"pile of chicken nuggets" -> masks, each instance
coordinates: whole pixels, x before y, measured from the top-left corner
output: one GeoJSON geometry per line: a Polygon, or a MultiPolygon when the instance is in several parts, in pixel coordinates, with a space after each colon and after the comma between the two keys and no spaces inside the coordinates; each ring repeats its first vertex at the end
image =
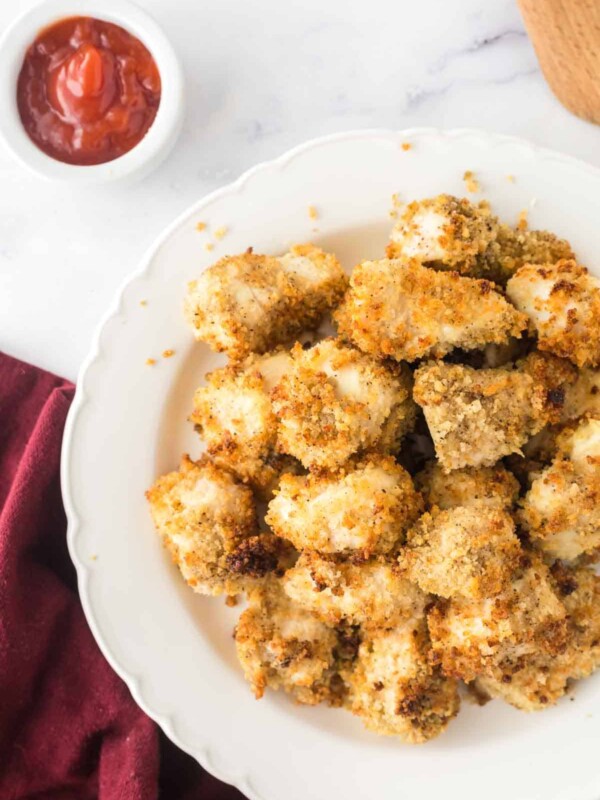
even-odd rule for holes
{"type": "Polygon", "coordinates": [[[600,283],[577,261],[569,243],[548,232],[513,228],[497,220],[486,203],[443,195],[406,204],[397,215],[385,258],[359,263],[348,277],[335,256],[306,243],[279,257],[248,252],[222,259],[189,285],[184,312],[196,338],[228,356],[227,365],[210,373],[195,394],[191,419],[207,450],[197,462],[184,456],[179,470],[159,478],[147,494],[155,525],[188,584],[200,594],[248,597],[234,632],[239,661],[257,699],[268,689],[284,689],[300,704],[328,703],[359,715],[368,729],[415,744],[436,737],[458,713],[460,683],[528,712],[554,704],[572,684],[600,666],[600,581],[592,566],[600,554],[600,283]],[[328,314],[334,319],[338,336],[305,341],[328,314]]]}

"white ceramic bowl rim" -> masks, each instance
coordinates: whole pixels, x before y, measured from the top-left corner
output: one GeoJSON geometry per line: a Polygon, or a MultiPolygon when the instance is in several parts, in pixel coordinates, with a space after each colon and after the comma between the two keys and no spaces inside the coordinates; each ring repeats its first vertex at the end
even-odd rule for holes
{"type": "Polygon", "coordinates": [[[82,185],[106,182],[147,171],[161,160],[171,148],[180,130],[183,117],[184,85],[183,73],[175,51],[164,33],[152,17],[129,0],[59,0],[46,0],[21,15],[6,31],[0,41],[0,105],[4,111],[0,119],[0,134],[13,154],[27,167],[45,178],[82,185]],[[116,159],[99,165],[85,166],[66,164],[50,157],[37,147],[27,134],[20,119],[16,99],[16,84],[26,50],[42,29],[61,19],[74,16],[95,17],[121,26],[142,41],[155,59],[161,78],[161,100],[155,120],[142,140],[128,152],[116,159]]]}

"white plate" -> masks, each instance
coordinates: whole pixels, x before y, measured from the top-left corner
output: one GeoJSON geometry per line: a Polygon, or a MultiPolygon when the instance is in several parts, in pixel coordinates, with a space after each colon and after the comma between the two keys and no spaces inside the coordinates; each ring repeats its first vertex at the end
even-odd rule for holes
{"type": "Polygon", "coordinates": [[[157,475],[175,467],[183,451],[197,456],[201,448],[187,421],[193,391],[206,371],[222,361],[192,339],[180,313],[185,284],[219,256],[253,246],[257,252],[282,252],[290,243],[311,240],[338,253],[346,267],[382,253],[390,223],[388,215],[393,191],[408,199],[445,192],[464,194],[463,172],[472,169],[498,214],[511,222],[527,207],[532,225],[543,226],[571,239],[582,260],[596,271],[600,204],[600,170],[511,138],[470,131],[441,132],[421,129],[395,133],[370,130],[316,140],[254,170],[194,206],[165,232],[124,287],[100,330],[81,375],[65,433],[62,478],[69,523],[68,542],[78,573],[81,598],[91,629],[108,660],[129,686],[137,702],[178,745],[219,778],[234,784],[252,800],[393,800],[472,800],[599,800],[600,682],[597,676],[578,684],[573,697],[542,713],[528,715],[495,701],[482,708],[465,703],[459,717],[439,739],[415,748],[365,732],[359,720],[340,710],[296,707],[285,696],[273,693],[255,702],[237,664],[231,637],[237,610],[226,608],[222,599],[199,598],[186,587],[162,549],[150,522],[143,493],[157,475]],[[221,224],[230,230],[210,254],[202,245],[221,224]],[[210,222],[208,232],[198,233],[196,222],[210,222]],[[309,203],[319,210],[318,220],[309,219],[309,203]],[[177,351],[171,359],[160,358],[167,347],[177,351]],[[154,368],[144,365],[148,356],[158,359],[154,368]],[[407,152],[399,146],[404,141],[413,145],[407,152]]]}

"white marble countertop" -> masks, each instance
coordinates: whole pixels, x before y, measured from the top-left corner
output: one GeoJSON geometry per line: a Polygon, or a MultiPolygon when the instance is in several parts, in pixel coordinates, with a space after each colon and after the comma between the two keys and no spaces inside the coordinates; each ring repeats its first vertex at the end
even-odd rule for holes
{"type": "MultiPolygon", "coordinates": [[[[0,350],[74,379],[90,344],[93,331],[116,290],[160,230],[191,203],[258,162],[275,157],[293,145],[322,134],[365,127],[476,127],[518,135],[600,165],[600,129],[571,116],[552,96],[541,75],[514,0],[329,0],[292,0],[282,3],[271,0],[223,0],[211,4],[185,0],[138,0],[159,20],[180,54],[186,70],[188,110],[183,133],[170,157],[157,171],[138,184],[82,191],[48,184],[29,174],[0,147],[0,350]]],[[[33,2],[29,0],[0,4],[0,30],[33,2]]]]}

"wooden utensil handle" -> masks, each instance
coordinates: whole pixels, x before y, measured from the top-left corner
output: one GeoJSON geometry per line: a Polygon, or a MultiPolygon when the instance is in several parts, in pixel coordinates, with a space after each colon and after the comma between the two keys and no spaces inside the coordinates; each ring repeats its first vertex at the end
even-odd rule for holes
{"type": "Polygon", "coordinates": [[[593,122],[600,123],[600,0],[518,0],[524,20],[545,77],[551,89],[564,106],[577,115],[593,122]]]}

